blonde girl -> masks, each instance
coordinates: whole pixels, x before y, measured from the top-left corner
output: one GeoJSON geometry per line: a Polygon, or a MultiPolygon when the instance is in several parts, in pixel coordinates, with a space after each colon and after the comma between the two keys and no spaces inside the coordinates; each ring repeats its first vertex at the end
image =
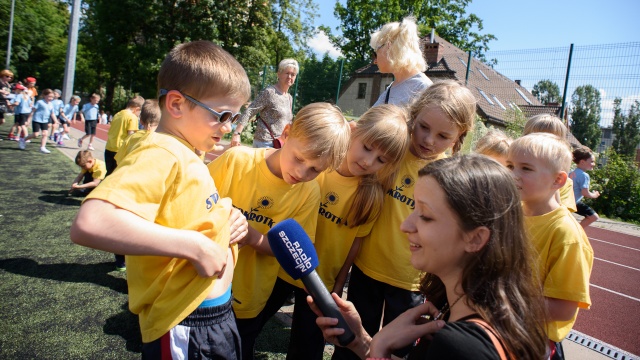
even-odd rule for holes
{"type": "MultiPolygon", "coordinates": [[[[550,114],[539,114],[528,119],[524,127],[523,136],[533,133],[549,133],[557,136],[565,140],[567,140],[568,131],[566,125],[557,117],[550,114]]],[[[567,207],[572,212],[576,212],[577,210],[576,202],[573,187],[573,182],[569,177],[563,187],[556,192],[556,200],[561,204],[567,207]]]]}
{"type": "MultiPolygon", "coordinates": [[[[401,164],[393,185],[385,190],[385,201],[378,220],[374,223],[371,231],[364,239],[351,271],[349,286],[348,299],[353,302],[361,316],[363,325],[369,334],[376,334],[381,323],[386,324],[405,311],[423,302],[423,296],[419,293],[420,281],[420,271],[413,268],[409,262],[410,254],[405,234],[395,231],[413,210],[415,205],[414,194],[415,183],[418,177],[418,170],[435,160],[446,157],[445,152],[449,150],[455,154],[460,150],[464,137],[472,128],[475,115],[476,100],[469,90],[455,81],[449,80],[435,83],[422,93],[410,107],[410,119],[409,128],[411,132],[410,146],[401,164]]],[[[358,359],[349,349],[337,348],[333,358],[340,359],[358,359]]]]}
{"type": "MultiPolygon", "coordinates": [[[[545,328],[544,302],[535,264],[535,251],[525,235],[523,213],[516,184],[508,169],[483,156],[471,154],[435,161],[420,171],[415,187],[416,207],[399,228],[408,236],[406,246],[411,248],[410,264],[427,275],[421,279],[421,290],[429,301],[407,311],[385,327],[372,338],[364,330],[352,305],[333,295],[347,322],[358,337],[348,346],[362,358],[389,359],[393,350],[422,339],[411,351],[407,359],[544,359],[547,351],[545,328]],[[434,317],[438,320],[425,323],[423,316],[434,317]],[[431,333],[432,339],[420,338],[431,333]]],[[[327,340],[334,343],[342,329],[332,328],[337,319],[319,318],[318,322],[327,340]]]]}
{"type": "MultiPolygon", "coordinates": [[[[319,265],[316,270],[328,289],[341,294],[350,268],[358,251],[361,239],[371,230],[373,223],[381,213],[385,192],[392,184],[399,165],[407,150],[410,140],[407,123],[409,119],[408,110],[394,105],[381,105],[370,109],[356,122],[352,129],[350,146],[345,158],[336,171],[325,171],[316,178],[320,186],[321,196],[315,238],[315,247],[318,253],[319,265]]],[[[325,341],[320,330],[315,324],[316,316],[310,309],[306,301],[306,294],[300,293],[300,297],[296,298],[292,328],[287,357],[291,359],[322,359],[325,341]]]]}

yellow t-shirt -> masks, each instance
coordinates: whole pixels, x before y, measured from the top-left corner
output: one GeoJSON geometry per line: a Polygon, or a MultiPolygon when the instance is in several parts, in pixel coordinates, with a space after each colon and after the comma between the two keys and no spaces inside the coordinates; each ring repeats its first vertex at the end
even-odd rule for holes
{"type": "MultiPolygon", "coordinates": [[[[414,192],[414,186],[418,178],[418,171],[431,161],[421,159],[408,152],[403,161],[394,184],[394,188],[387,191],[385,201],[380,216],[374,224],[370,234],[363,239],[362,245],[359,253],[355,260],[355,264],[366,275],[374,279],[399,288],[412,291],[419,291],[420,271],[411,266],[410,259],[409,243],[406,234],[400,231],[400,225],[411,213],[415,207],[414,192]]],[[[437,159],[443,158],[447,155],[441,154],[437,159]]]]}
{"type": "Polygon", "coordinates": [[[319,264],[316,271],[330,292],[335,283],[335,279],[344,263],[351,247],[356,237],[363,237],[369,234],[373,226],[373,222],[351,228],[346,225],[346,216],[353,202],[360,178],[356,177],[343,177],[336,171],[320,173],[317,180],[320,185],[321,195],[316,234],[315,239],[315,247],[318,254],[319,264]]]}
{"type": "MultiPolygon", "coordinates": [[[[118,167],[117,171],[105,179],[87,198],[102,199],[131,212],[148,221],[171,228],[200,231],[224,248],[229,247],[229,217],[232,202],[228,199],[220,199],[217,189],[206,168],[189,144],[182,140],[166,134],[153,133],[142,139],[118,167]]],[[[143,342],[149,342],[159,338],[195,310],[209,294],[217,281],[216,277],[202,278],[187,259],[156,256],[127,256],[127,279],[129,290],[129,306],[131,311],[139,316],[143,342]]],[[[176,246],[180,246],[180,240],[176,238],[176,246]]],[[[233,266],[227,266],[227,271],[233,270],[233,266]]]]}
{"type": "MultiPolygon", "coordinates": [[[[265,235],[274,224],[292,217],[302,226],[313,241],[316,230],[318,204],[320,200],[319,185],[314,181],[290,185],[273,174],[267,167],[265,156],[267,149],[255,149],[241,146],[231,148],[208,165],[209,171],[219,189],[221,196],[232,198],[233,206],[241,210],[252,228],[265,235]]],[[[280,267],[275,257],[258,253],[248,245],[239,250],[238,265],[234,274],[232,289],[234,297],[239,302],[234,302],[233,306],[237,317],[242,319],[255,318],[264,307],[272,291],[280,267]]]]}
{"type": "MultiPolygon", "coordinates": [[[[578,307],[588,309],[591,304],[589,293],[589,283],[593,262],[593,250],[583,229],[563,205],[557,209],[541,216],[525,216],[525,228],[538,253],[540,270],[544,288],[544,296],[559,299],[578,302],[578,307]]],[[[568,321],[551,321],[547,323],[547,335],[552,340],[558,342],[565,338],[571,329],[577,317],[577,310],[574,318],[568,321]]]]}
{"type": "Polygon", "coordinates": [[[94,159],[94,164],[90,170],[83,169],[81,172],[84,174],[88,172],[92,174],[92,179],[97,179],[104,180],[106,176],[106,163],[103,161],[98,159],[94,159]]]}
{"type": "Polygon", "coordinates": [[[130,109],[124,109],[116,114],[113,118],[108,133],[108,139],[104,149],[114,152],[117,152],[120,148],[124,140],[129,136],[128,131],[138,131],[138,118],[130,109]]]}
{"type": "Polygon", "coordinates": [[[126,137],[123,141],[116,153],[115,158],[117,164],[120,164],[126,155],[136,146],[137,142],[147,134],[150,133],[146,130],[140,130],[126,137]]]}
{"type": "Polygon", "coordinates": [[[573,189],[573,180],[568,177],[564,186],[559,190],[560,194],[561,205],[566,206],[569,211],[573,212],[577,212],[575,197],[573,189]]]}

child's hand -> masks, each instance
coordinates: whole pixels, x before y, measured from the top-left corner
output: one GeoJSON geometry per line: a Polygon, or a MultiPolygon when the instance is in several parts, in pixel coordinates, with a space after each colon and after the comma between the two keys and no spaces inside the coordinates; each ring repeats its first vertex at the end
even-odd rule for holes
{"type": "Polygon", "coordinates": [[[71,190],[78,189],[79,189],[79,187],[78,183],[73,183],[71,187],[71,190]]]}
{"type": "Polygon", "coordinates": [[[600,196],[600,192],[598,191],[594,191],[593,193],[594,197],[593,197],[594,199],[599,197],[600,196]]]}
{"type": "Polygon", "coordinates": [[[198,275],[204,278],[213,277],[221,278],[223,275],[226,267],[227,257],[227,249],[222,247],[204,235],[198,232],[193,232],[197,238],[196,242],[199,244],[199,251],[195,252],[196,257],[189,260],[196,269],[198,275]]]}
{"type": "Polygon", "coordinates": [[[241,211],[233,207],[229,218],[230,230],[230,246],[240,242],[248,233],[248,224],[246,218],[241,211]]]}

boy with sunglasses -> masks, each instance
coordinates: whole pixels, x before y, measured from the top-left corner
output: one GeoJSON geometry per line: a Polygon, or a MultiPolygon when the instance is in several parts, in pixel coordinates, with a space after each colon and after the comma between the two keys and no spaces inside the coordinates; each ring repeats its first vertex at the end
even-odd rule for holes
{"type": "Polygon", "coordinates": [[[207,169],[194,150],[209,151],[231,128],[231,122],[236,119],[236,113],[250,95],[250,85],[244,69],[228,52],[208,41],[197,41],[177,45],[163,61],[158,76],[159,101],[161,120],[157,132],[150,132],[141,138],[118,166],[119,170],[105,179],[84,202],[71,228],[71,240],[78,244],[114,253],[126,254],[130,310],[138,315],[143,341],[142,358],[215,358],[234,359],[240,357],[240,342],[231,305],[231,283],[238,246],[229,246],[247,235],[247,222],[240,212],[232,208],[230,199],[221,199],[207,169]]]}

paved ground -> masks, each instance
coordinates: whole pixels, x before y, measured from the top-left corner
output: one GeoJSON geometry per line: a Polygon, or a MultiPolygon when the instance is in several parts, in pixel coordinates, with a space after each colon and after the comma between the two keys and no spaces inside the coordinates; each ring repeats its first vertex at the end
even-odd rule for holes
{"type": "MultiPolygon", "coordinates": [[[[563,342],[566,354],[566,358],[570,360],[601,360],[613,358],[623,360],[639,359],[638,355],[632,355],[627,353],[621,352],[614,356],[606,356],[592,348],[601,348],[604,346],[614,350],[613,354],[618,349],[605,343],[603,344],[597,340],[579,332],[573,332],[569,339],[563,342]]],[[[640,226],[615,221],[607,219],[602,219],[591,225],[592,227],[629,235],[640,238],[640,226]]],[[[79,129],[71,128],[71,134],[72,140],[65,141],[65,146],[56,148],[73,160],[79,149],[75,140],[85,133],[79,129]]],[[[99,159],[103,159],[105,142],[99,138],[106,139],[106,126],[100,126],[104,128],[98,132],[98,136],[94,141],[93,145],[95,149],[94,156],[99,159]]],[[[293,306],[284,306],[276,316],[285,324],[290,326],[293,306]]],[[[331,353],[333,350],[333,346],[326,346],[325,351],[331,353]]],[[[207,157],[210,161],[217,155],[213,154],[207,157]]],[[[85,141],[83,149],[88,145],[87,139],[85,141]]],[[[229,143],[223,143],[226,149],[229,143]]],[[[630,316],[637,318],[637,313],[630,316]]],[[[580,220],[580,216],[576,215],[576,218],[580,220]]]]}

